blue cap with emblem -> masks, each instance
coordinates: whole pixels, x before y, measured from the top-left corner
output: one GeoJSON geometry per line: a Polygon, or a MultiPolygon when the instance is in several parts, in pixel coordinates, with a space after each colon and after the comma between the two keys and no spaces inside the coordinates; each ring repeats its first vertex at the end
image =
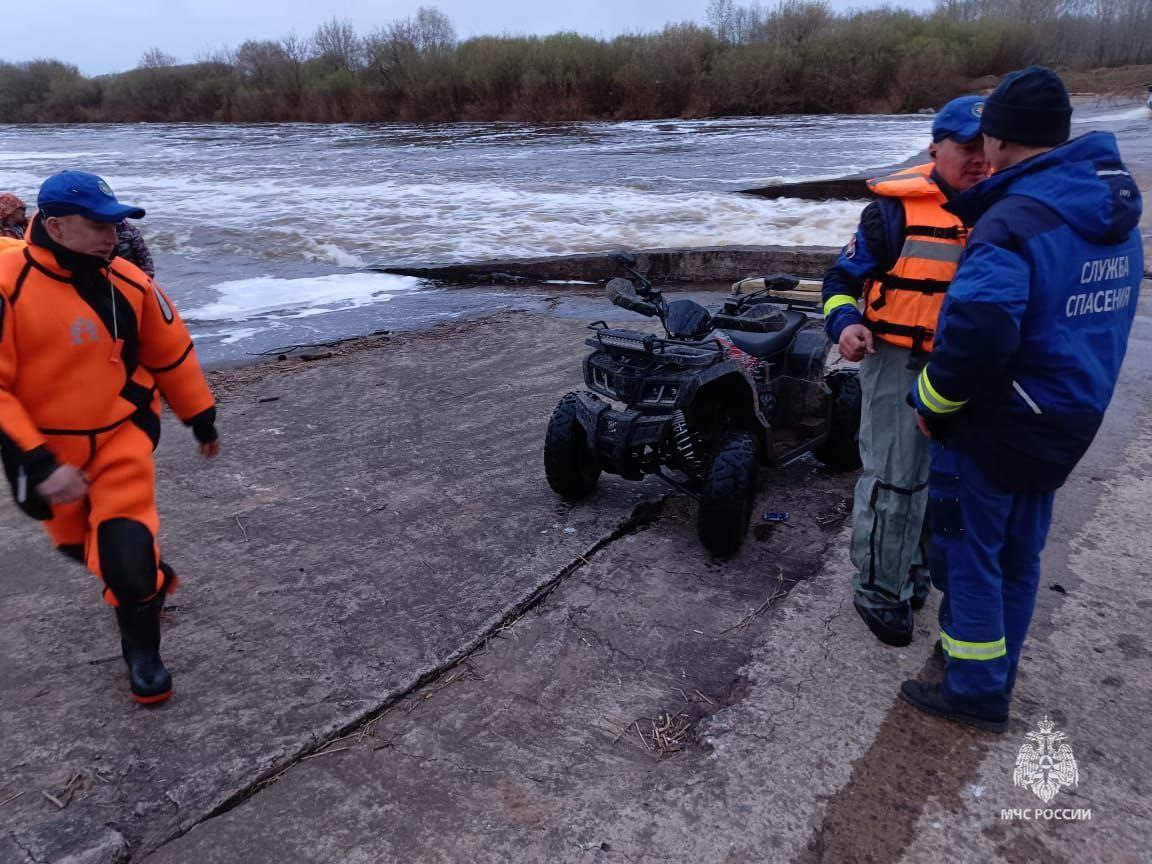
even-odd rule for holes
{"type": "Polygon", "coordinates": [[[107,183],[97,175],[78,171],[64,171],[50,177],[44,181],[39,191],[37,203],[40,210],[45,216],[81,215],[98,222],[120,222],[126,219],[139,219],[145,215],[145,209],[121,204],[107,183]]]}
{"type": "Polygon", "coordinates": [[[981,135],[980,124],[986,99],[981,96],[963,96],[948,102],[937,114],[932,126],[933,142],[939,142],[949,138],[965,145],[981,135]]]}

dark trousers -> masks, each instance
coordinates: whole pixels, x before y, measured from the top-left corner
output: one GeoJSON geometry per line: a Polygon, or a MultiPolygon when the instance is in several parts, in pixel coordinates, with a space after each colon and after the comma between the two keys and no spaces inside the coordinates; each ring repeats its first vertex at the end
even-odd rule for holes
{"type": "Polygon", "coordinates": [[[934,445],[929,480],[929,518],[933,534],[932,580],[944,595],[940,609],[941,638],[946,658],[946,678],[942,690],[947,699],[972,711],[999,717],[1007,714],[1022,648],[1033,614],[1040,575],[1040,559],[1051,521],[1054,492],[1004,492],[993,487],[968,454],[954,446],[934,445]]]}

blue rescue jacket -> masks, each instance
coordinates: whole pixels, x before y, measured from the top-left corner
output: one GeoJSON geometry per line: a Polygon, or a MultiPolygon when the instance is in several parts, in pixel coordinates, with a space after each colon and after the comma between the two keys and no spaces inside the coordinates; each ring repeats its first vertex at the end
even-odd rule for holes
{"type": "Polygon", "coordinates": [[[1143,251],[1138,226],[1142,205],[1139,189],[1121,160],[1113,134],[1093,132],[1004,170],[951,201],[946,207],[974,228],[939,317],[936,346],[910,397],[938,436],[969,452],[994,485],[1009,491],[1048,491],[1060,487],[1092,442],[1114,391],[1135,314],[1143,271],[1143,251]]]}

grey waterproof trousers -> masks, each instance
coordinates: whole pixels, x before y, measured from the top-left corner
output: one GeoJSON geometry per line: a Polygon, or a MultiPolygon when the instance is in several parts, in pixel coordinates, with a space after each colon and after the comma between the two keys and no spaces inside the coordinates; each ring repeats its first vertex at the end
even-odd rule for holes
{"type": "Polygon", "coordinates": [[[917,429],[914,411],[905,400],[923,364],[909,369],[910,351],[875,338],[875,354],[865,356],[860,366],[862,411],[859,440],[863,472],[855,488],[850,559],[856,569],[853,586],[858,604],[869,607],[894,606],[910,600],[913,596],[926,597],[930,589],[928,566],[931,535],[925,520],[930,459],[928,441],[917,429]]]}

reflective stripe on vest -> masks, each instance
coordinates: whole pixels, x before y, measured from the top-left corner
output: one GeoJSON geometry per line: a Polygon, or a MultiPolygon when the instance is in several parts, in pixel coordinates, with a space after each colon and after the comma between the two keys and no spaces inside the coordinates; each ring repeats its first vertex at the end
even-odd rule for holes
{"type": "Polygon", "coordinates": [[[930,352],[937,321],[946,291],[955,273],[964,248],[967,233],[960,219],[941,208],[947,198],[931,178],[932,163],[899,170],[893,174],[869,181],[869,188],[879,196],[899,198],[905,214],[905,239],[897,261],[885,275],[867,282],[864,292],[863,311],[866,323],[883,341],[919,352],[930,352]]]}

